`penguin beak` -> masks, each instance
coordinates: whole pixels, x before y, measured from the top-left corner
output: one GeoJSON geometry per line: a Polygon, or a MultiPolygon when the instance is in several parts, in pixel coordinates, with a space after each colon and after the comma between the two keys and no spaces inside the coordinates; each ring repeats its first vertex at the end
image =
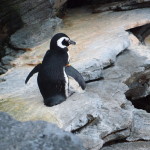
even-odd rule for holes
{"type": "Polygon", "coordinates": [[[71,40],[68,41],[69,45],[73,44],[71,45],[76,45],[76,42],[75,42],[71,40]]]}

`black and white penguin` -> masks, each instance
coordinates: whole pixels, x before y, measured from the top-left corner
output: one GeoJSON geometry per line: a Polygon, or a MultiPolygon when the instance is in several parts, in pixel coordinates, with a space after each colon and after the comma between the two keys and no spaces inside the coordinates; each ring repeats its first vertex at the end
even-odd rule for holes
{"type": "Polygon", "coordinates": [[[79,84],[84,91],[85,87],[85,82],[83,78],[79,72],[69,64],[69,57],[68,46],[71,44],[75,45],[76,43],[73,41],[66,35],[62,33],[58,33],[51,39],[50,46],[50,50],[47,51],[43,59],[42,63],[35,66],[33,70],[30,72],[25,81],[26,84],[30,78],[33,74],[38,72],[38,75],[37,80],[39,88],[44,100],[44,104],[47,106],[53,106],[59,104],[64,101],[65,101],[68,96],[69,86],[69,81],[68,76],[70,76],[74,78],[79,84]]]}

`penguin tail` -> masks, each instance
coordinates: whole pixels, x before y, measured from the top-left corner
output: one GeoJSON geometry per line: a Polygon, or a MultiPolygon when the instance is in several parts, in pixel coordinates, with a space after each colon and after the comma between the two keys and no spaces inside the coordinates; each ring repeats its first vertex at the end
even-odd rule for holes
{"type": "Polygon", "coordinates": [[[55,105],[57,105],[61,103],[67,99],[63,96],[61,95],[57,95],[55,96],[44,99],[44,104],[49,107],[51,107],[55,105]]]}

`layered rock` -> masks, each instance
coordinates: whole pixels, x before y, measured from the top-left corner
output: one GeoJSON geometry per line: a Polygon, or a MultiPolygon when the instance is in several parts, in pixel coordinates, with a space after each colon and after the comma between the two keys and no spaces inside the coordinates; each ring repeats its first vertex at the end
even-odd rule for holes
{"type": "Polygon", "coordinates": [[[12,60],[16,58],[20,53],[20,49],[27,50],[32,48],[40,44],[49,39],[50,39],[57,27],[61,25],[62,21],[62,20],[57,17],[56,16],[59,11],[63,5],[66,1],[67,0],[51,0],[53,1],[45,0],[15,0],[13,1],[9,0],[7,1],[5,0],[0,2],[0,56],[0,74],[6,73],[8,69],[12,67],[9,60],[12,60]],[[8,49],[11,49],[12,53],[8,54],[8,49]],[[12,55],[15,53],[17,55],[12,55]],[[7,60],[7,65],[6,63],[7,60]]]}
{"type": "Polygon", "coordinates": [[[121,139],[130,141],[143,140],[150,140],[149,123],[150,114],[143,110],[139,110],[134,107],[131,102],[126,99],[125,92],[129,90],[130,86],[126,83],[135,73],[139,73],[147,71],[150,61],[150,57],[149,48],[143,45],[139,45],[140,42],[135,38],[131,38],[131,35],[124,30],[150,23],[149,15],[150,11],[149,9],[142,9],[125,12],[110,12],[92,15],[87,9],[74,9],[66,18],[64,27],[60,32],[64,32],[77,42],[77,46],[69,48],[72,55],[72,65],[81,72],[86,81],[88,82],[86,91],[83,93],[75,93],[64,102],[59,105],[52,107],[45,107],[37,85],[36,76],[33,76],[27,85],[23,84],[27,75],[33,67],[27,65],[34,65],[40,62],[49,45],[49,41],[29,52],[27,52],[17,59],[12,62],[17,67],[8,71],[5,75],[1,76],[0,91],[0,110],[7,112],[13,116],[18,120],[22,121],[33,120],[43,120],[57,124],[58,126],[79,136],[83,141],[84,145],[87,149],[98,150],[102,147],[104,143],[121,139]],[[135,43],[133,47],[131,43],[135,43]],[[137,124],[139,120],[141,124],[137,124]],[[133,41],[136,39],[137,42],[133,41]]]}
{"type": "Polygon", "coordinates": [[[148,0],[129,0],[131,1],[125,0],[106,0],[108,1],[102,0],[103,1],[94,0],[96,1],[92,1],[90,2],[94,4],[95,2],[96,4],[93,8],[93,13],[97,13],[107,11],[122,11],[135,9],[140,8],[146,8],[150,7],[150,1],[148,0]]]}
{"type": "Polygon", "coordinates": [[[1,4],[1,8],[0,17],[1,15],[0,23],[1,33],[0,33],[2,41],[6,39],[9,35],[13,35],[10,37],[10,41],[13,46],[19,48],[31,48],[41,43],[47,39],[51,37],[55,29],[61,22],[61,20],[56,17],[56,14],[59,9],[66,1],[67,0],[64,0],[60,2],[59,0],[55,1],[43,0],[31,0],[33,1],[27,0],[17,0],[13,1],[9,0],[10,1],[4,1],[0,2],[1,4]]]}
{"type": "Polygon", "coordinates": [[[119,11],[135,9],[140,8],[150,7],[150,1],[148,0],[129,0],[131,1],[127,0],[75,0],[77,1],[72,0],[68,0],[68,7],[76,7],[84,5],[91,5],[93,7],[93,11],[94,13],[106,11],[112,10],[119,11]]]}

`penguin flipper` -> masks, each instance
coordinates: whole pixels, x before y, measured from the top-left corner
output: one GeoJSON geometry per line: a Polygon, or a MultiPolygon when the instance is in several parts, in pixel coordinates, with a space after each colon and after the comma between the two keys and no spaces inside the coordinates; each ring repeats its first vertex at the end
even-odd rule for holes
{"type": "Polygon", "coordinates": [[[72,77],[76,80],[83,90],[86,88],[86,85],[84,80],[82,76],[76,69],[71,66],[66,66],[65,69],[65,71],[67,75],[72,77]]]}
{"type": "Polygon", "coordinates": [[[34,74],[38,72],[39,72],[39,70],[41,66],[41,64],[38,64],[38,65],[34,67],[32,71],[30,72],[25,81],[25,83],[26,85],[28,81],[33,75],[34,74]]]}

